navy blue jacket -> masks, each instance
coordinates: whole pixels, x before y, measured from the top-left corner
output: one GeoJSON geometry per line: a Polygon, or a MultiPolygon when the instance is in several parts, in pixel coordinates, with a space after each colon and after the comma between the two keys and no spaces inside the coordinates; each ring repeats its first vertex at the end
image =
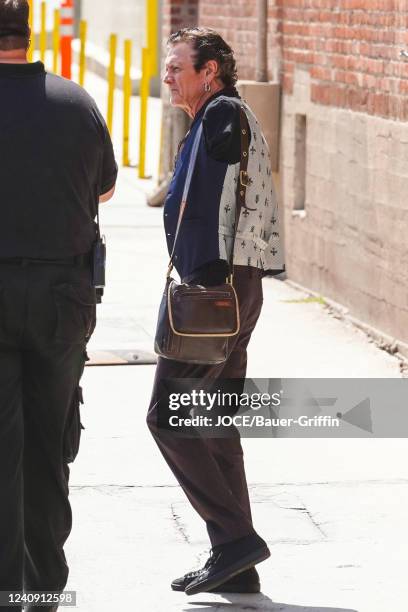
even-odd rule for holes
{"type": "Polygon", "coordinates": [[[208,281],[208,273],[215,278],[213,282],[222,282],[228,273],[228,263],[220,258],[218,229],[220,200],[228,165],[240,161],[239,96],[235,88],[225,88],[210,98],[197,114],[194,119],[177,158],[173,175],[164,207],[164,223],[169,254],[172,250],[184,185],[192,146],[199,124],[203,121],[203,136],[200,143],[194,172],[192,177],[187,206],[185,210],[175,251],[174,266],[182,279],[200,278],[201,282],[208,281]]]}

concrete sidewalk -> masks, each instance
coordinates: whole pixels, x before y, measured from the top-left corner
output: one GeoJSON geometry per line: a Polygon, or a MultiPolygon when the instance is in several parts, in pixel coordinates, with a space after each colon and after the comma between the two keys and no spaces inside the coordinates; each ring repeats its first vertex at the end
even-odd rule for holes
{"type": "MultiPolygon", "coordinates": [[[[80,451],[71,471],[71,499],[75,525],[65,548],[71,569],[67,589],[77,590],[78,609],[82,612],[108,612],[125,609],[152,612],[182,611],[263,610],[290,612],[401,612],[406,609],[407,532],[405,522],[408,505],[407,441],[398,439],[243,439],[255,525],[271,546],[272,558],[259,566],[263,588],[262,595],[222,596],[203,594],[190,598],[170,590],[169,581],[202,562],[209,544],[203,524],[190,507],[148,433],[144,422],[154,374],[154,365],[87,367],[83,379],[85,402],[81,415],[85,428],[80,451]]],[[[90,351],[145,351],[151,354],[156,317],[167,263],[162,226],[162,210],[146,207],[143,186],[136,180],[134,169],[121,170],[116,197],[101,208],[101,220],[108,244],[108,286],[103,306],[99,307],[99,324],[90,344],[90,351]]],[[[303,300],[308,296],[279,280],[264,280],[264,310],[249,347],[249,377],[400,377],[398,359],[380,350],[361,332],[333,317],[323,304],[303,300]]],[[[93,79],[95,93],[103,90],[103,83],[93,79]]]]}

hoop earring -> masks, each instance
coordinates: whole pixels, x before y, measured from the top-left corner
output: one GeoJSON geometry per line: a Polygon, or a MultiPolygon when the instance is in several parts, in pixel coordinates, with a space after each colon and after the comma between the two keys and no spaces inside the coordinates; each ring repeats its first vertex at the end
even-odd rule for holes
{"type": "Polygon", "coordinates": [[[204,87],[205,92],[209,92],[211,91],[211,87],[209,83],[207,82],[205,82],[204,87]]]}

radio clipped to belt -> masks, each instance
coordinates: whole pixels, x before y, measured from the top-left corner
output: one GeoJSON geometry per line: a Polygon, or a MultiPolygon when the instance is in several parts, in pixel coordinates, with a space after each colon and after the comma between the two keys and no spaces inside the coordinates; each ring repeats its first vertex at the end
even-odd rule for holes
{"type": "Polygon", "coordinates": [[[106,254],[106,246],[105,237],[101,236],[99,218],[99,205],[97,211],[97,236],[92,249],[92,285],[96,290],[96,298],[97,303],[101,303],[104,292],[105,282],[106,254]]]}

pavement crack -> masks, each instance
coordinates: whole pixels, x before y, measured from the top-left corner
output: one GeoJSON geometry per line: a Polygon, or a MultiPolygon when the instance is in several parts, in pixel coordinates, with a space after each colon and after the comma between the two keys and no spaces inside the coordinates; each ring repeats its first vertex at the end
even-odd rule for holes
{"type": "Polygon", "coordinates": [[[327,539],[327,535],[319,523],[314,517],[311,512],[307,507],[303,500],[300,500],[303,506],[303,507],[299,509],[305,514],[306,514],[314,526],[320,533],[325,539],[327,539]]]}
{"type": "Polygon", "coordinates": [[[298,495],[288,495],[282,494],[274,497],[273,501],[278,507],[299,512],[305,513],[313,525],[320,533],[324,538],[327,538],[327,534],[323,530],[310,511],[307,507],[302,498],[298,495]]]}
{"type": "Polygon", "coordinates": [[[184,524],[182,523],[181,518],[177,513],[175,509],[175,505],[171,503],[171,508],[172,518],[174,522],[176,529],[181,535],[184,540],[189,544],[191,543],[187,533],[187,530],[184,524]]]}
{"type": "Polygon", "coordinates": [[[327,535],[320,525],[314,518],[310,511],[306,509],[305,512],[308,516],[312,523],[314,525],[324,538],[327,538],[327,535]]]}

